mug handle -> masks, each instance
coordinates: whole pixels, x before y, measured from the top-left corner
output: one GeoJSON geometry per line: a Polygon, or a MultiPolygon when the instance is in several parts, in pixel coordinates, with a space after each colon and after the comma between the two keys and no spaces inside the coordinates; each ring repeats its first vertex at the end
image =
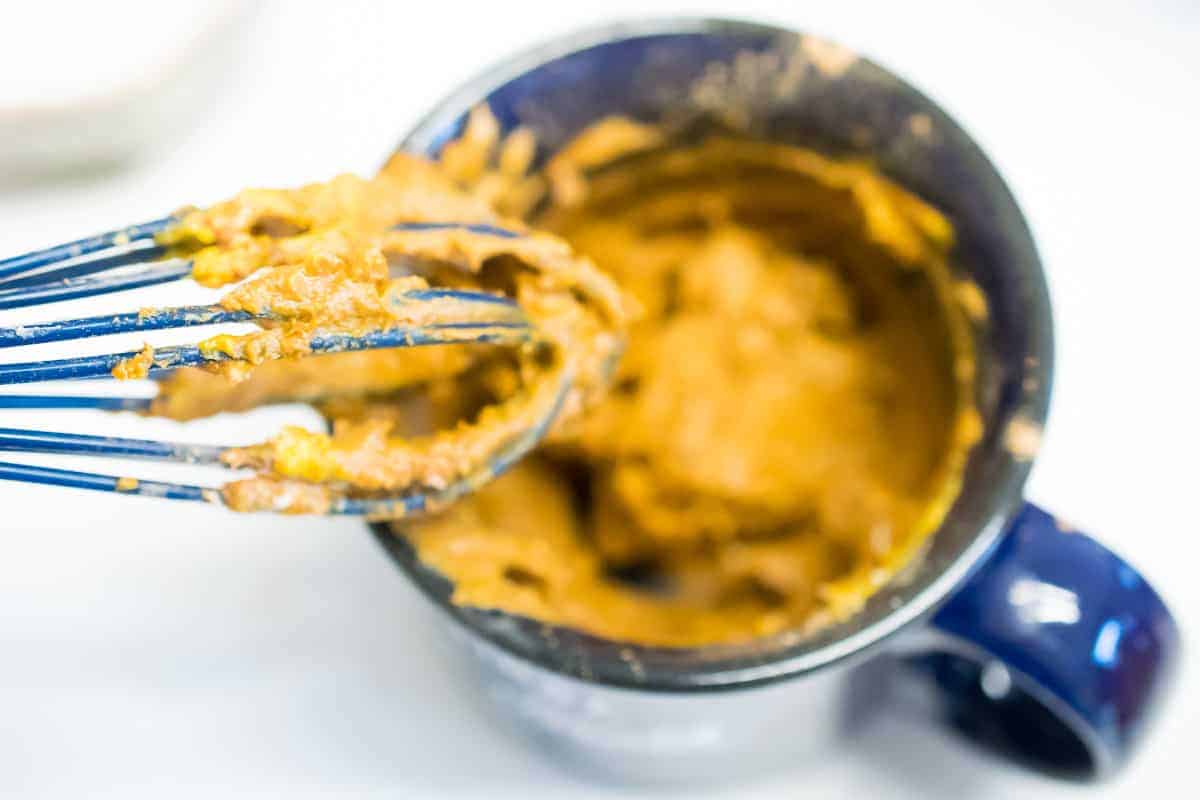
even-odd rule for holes
{"type": "Polygon", "coordinates": [[[1105,776],[1125,760],[1161,698],[1179,659],[1178,626],[1158,595],[1134,569],[1103,546],[1033,504],[1025,503],[986,560],[931,618],[929,643],[907,661],[932,679],[948,720],[969,736],[1043,770],[1077,779],[1105,776]]]}

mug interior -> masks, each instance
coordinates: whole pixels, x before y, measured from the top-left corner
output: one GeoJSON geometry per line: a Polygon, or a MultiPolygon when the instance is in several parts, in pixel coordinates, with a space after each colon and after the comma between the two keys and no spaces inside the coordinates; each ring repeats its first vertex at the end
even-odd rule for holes
{"type": "Polygon", "coordinates": [[[979,366],[975,400],[984,424],[983,437],[970,453],[961,491],[921,558],[873,595],[854,617],[805,637],[785,633],[744,643],[685,649],[630,645],[500,612],[452,605],[452,583],[420,562],[411,546],[382,523],[371,526],[379,541],[425,593],[471,631],[510,652],[552,670],[604,684],[668,691],[747,686],[802,673],[861,653],[936,607],[985,555],[1015,511],[1049,400],[1052,334],[1046,285],[1031,234],[1002,178],[971,138],[928,98],[881,67],[822,40],[768,26],[722,20],[662,20],[593,29],[522,52],[465,85],[432,111],[399,145],[404,150],[433,157],[462,131],[469,108],[486,101],[505,131],[521,124],[534,130],[542,160],[593,122],[616,113],[656,123],[696,108],[695,82],[712,75],[717,97],[735,100],[752,134],[774,142],[807,146],[832,155],[867,156],[883,173],[944,212],[958,234],[952,258],[956,274],[978,285],[988,300],[987,320],[973,329],[979,366]],[[787,71],[786,93],[769,77],[787,71]]]}

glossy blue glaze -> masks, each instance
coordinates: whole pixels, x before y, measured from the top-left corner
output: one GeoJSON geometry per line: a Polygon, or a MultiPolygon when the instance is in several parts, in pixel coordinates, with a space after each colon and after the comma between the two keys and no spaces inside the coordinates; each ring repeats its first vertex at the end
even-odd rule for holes
{"type": "MultiPolygon", "coordinates": [[[[977,682],[958,680],[963,671],[935,657],[924,662],[944,689],[951,693],[951,712],[990,715],[995,724],[987,737],[1052,767],[1110,769],[1122,761],[1144,728],[1178,661],[1179,636],[1175,621],[1155,591],[1123,560],[1092,539],[1032,504],[1026,504],[987,560],[935,615],[931,625],[947,635],[947,651],[961,654],[977,664],[996,658],[1007,668],[1013,687],[988,687],[985,669],[977,682]],[[1025,729],[1025,724],[1037,721],[1045,728],[1046,718],[1032,716],[1021,692],[1050,710],[1080,741],[1091,764],[1072,764],[1073,751],[1029,753],[1028,740],[1045,732],[1025,729]]],[[[980,721],[959,718],[958,722],[969,727],[980,721]]]]}
{"type": "MultiPolygon", "coordinates": [[[[557,150],[589,124],[609,115],[630,115],[645,119],[660,117],[662,95],[683,95],[699,73],[710,63],[732,60],[737,53],[767,48],[776,37],[768,31],[744,27],[721,36],[661,34],[605,42],[599,46],[580,49],[569,56],[540,65],[538,69],[514,76],[487,95],[488,106],[506,131],[523,124],[536,130],[540,159],[557,150]],[[653,82],[645,80],[649,71],[653,72],[653,82]]],[[[461,134],[467,118],[461,111],[443,124],[425,125],[405,142],[406,148],[433,154],[461,134]]]]}

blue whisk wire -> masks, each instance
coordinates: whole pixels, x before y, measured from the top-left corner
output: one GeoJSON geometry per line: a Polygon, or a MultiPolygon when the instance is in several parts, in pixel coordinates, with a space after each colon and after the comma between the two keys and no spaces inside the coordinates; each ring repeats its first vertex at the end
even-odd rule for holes
{"type": "MultiPolygon", "coordinates": [[[[395,328],[373,331],[362,335],[340,334],[315,335],[308,343],[311,353],[322,354],[371,349],[469,343],[512,344],[528,341],[530,328],[524,323],[471,322],[467,323],[448,323],[417,328],[395,328]],[[463,334],[473,330],[481,331],[473,336],[463,334]]],[[[60,380],[107,378],[120,363],[138,357],[138,351],[124,352],[53,360],[0,365],[0,386],[60,380]]],[[[182,367],[194,367],[234,360],[223,352],[207,352],[195,345],[179,345],[154,348],[152,361],[148,368],[150,375],[182,367]]]]}
{"type": "Polygon", "coordinates": [[[62,487],[112,492],[177,500],[206,501],[212,502],[218,498],[215,489],[193,485],[139,479],[133,480],[123,477],[9,462],[0,462],[0,480],[6,480],[62,487]]]}
{"type": "Polygon", "coordinates": [[[148,242],[142,242],[137,245],[111,255],[104,255],[67,266],[50,267],[0,280],[0,289],[4,290],[57,283],[69,279],[75,279],[124,266],[144,263],[159,258],[168,252],[167,248],[148,242]]]}
{"type": "MultiPolygon", "coordinates": [[[[279,316],[268,310],[258,314],[240,310],[228,310],[218,304],[175,307],[155,310],[102,315],[71,320],[29,324],[10,328],[0,328],[0,348],[23,346],[118,334],[263,320],[277,320],[279,316]]],[[[501,318],[498,322],[519,321],[519,306],[509,298],[480,292],[442,289],[406,291],[401,297],[406,301],[419,302],[447,299],[504,308],[513,312],[511,319],[501,318]]]]}
{"type": "Polygon", "coordinates": [[[212,445],[168,442],[131,438],[10,428],[0,428],[0,451],[145,459],[195,464],[220,464],[220,457],[226,448],[212,445]]]}
{"type": "Polygon", "coordinates": [[[189,276],[192,269],[192,262],[181,259],[172,259],[140,269],[97,278],[69,278],[46,284],[35,284],[6,289],[0,283],[0,310],[30,307],[136,289],[177,281],[189,276]]]}
{"type": "MultiPolygon", "coordinates": [[[[193,264],[183,257],[160,260],[170,252],[156,238],[179,220],[171,216],[0,260],[0,311],[113,293],[189,278],[193,264]]],[[[360,335],[320,332],[308,342],[314,354],[381,348],[470,343],[518,344],[531,340],[532,328],[512,299],[488,293],[446,289],[407,291],[403,301],[419,302],[447,299],[487,305],[495,311],[479,320],[382,329],[360,335]]],[[[214,304],[105,315],[0,329],[0,348],[68,341],[99,336],[208,325],[280,319],[271,312],[230,311],[214,304]]],[[[551,406],[533,427],[504,444],[483,468],[439,490],[418,488],[386,497],[346,497],[335,500],[328,513],[376,516],[418,513],[456,500],[502,472],[535,447],[560,412],[570,389],[570,376],[564,375],[551,406]]],[[[219,465],[226,447],[0,427],[0,451],[117,458],[219,465]]],[[[220,502],[220,491],[207,487],[0,461],[0,479],[181,500],[220,502]]],[[[139,355],[135,351],[15,364],[0,364],[0,385],[108,376],[119,362],[139,355]]],[[[93,395],[0,394],[0,409],[89,409],[144,411],[151,408],[152,398],[93,395]]],[[[150,373],[158,374],[184,366],[200,366],[229,358],[221,353],[202,352],[195,344],[155,348],[150,373]]],[[[486,223],[408,222],[395,225],[394,230],[415,232],[460,229],[476,234],[514,239],[526,234],[486,223]]]]}
{"type": "Polygon", "coordinates": [[[151,407],[152,398],[142,397],[102,396],[92,395],[0,395],[0,409],[15,410],[55,410],[85,409],[115,411],[146,411],[151,407]]]}
{"type": "Polygon", "coordinates": [[[179,221],[174,215],[87,237],[74,241],[0,260],[0,279],[31,272],[40,268],[116,247],[124,247],[132,243],[150,239],[165,231],[179,221]]]}

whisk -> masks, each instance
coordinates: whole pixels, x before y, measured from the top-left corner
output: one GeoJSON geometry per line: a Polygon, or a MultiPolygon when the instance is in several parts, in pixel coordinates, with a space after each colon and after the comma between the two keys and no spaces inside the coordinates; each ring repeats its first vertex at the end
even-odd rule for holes
{"type": "MultiPolygon", "coordinates": [[[[171,216],[0,260],[0,311],[115,293],[187,279],[193,270],[190,259],[177,256],[160,240],[181,218],[171,216]]],[[[449,307],[470,307],[470,320],[432,317],[423,325],[388,327],[357,334],[317,332],[308,343],[313,354],[372,349],[471,343],[520,344],[531,340],[532,325],[514,300],[486,292],[426,287],[403,293],[400,302],[435,305],[437,300],[453,300],[449,307]]],[[[563,407],[571,377],[565,373],[534,424],[500,445],[480,468],[442,487],[413,486],[385,496],[338,496],[328,504],[327,513],[380,517],[409,515],[442,506],[476,489],[529,452],[545,434],[563,407]]],[[[0,328],[0,349],[120,334],[243,322],[284,320],[275,310],[253,313],[212,304],[147,310],[0,328]]],[[[0,427],[0,451],[104,457],[227,467],[224,458],[232,447],[0,427]]],[[[0,479],[190,501],[224,502],[217,487],[132,478],[0,461],[0,479]]],[[[136,351],[0,365],[0,386],[60,380],[108,378],[117,365],[139,355],[136,351]]],[[[0,394],[0,409],[97,409],[119,411],[147,411],[153,398],[107,396],[0,394]]],[[[230,358],[191,344],[154,348],[149,373],[151,378],[181,367],[202,366],[230,358]]],[[[479,235],[517,239],[527,234],[483,223],[405,222],[391,228],[398,231],[462,230],[479,235]]]]}

